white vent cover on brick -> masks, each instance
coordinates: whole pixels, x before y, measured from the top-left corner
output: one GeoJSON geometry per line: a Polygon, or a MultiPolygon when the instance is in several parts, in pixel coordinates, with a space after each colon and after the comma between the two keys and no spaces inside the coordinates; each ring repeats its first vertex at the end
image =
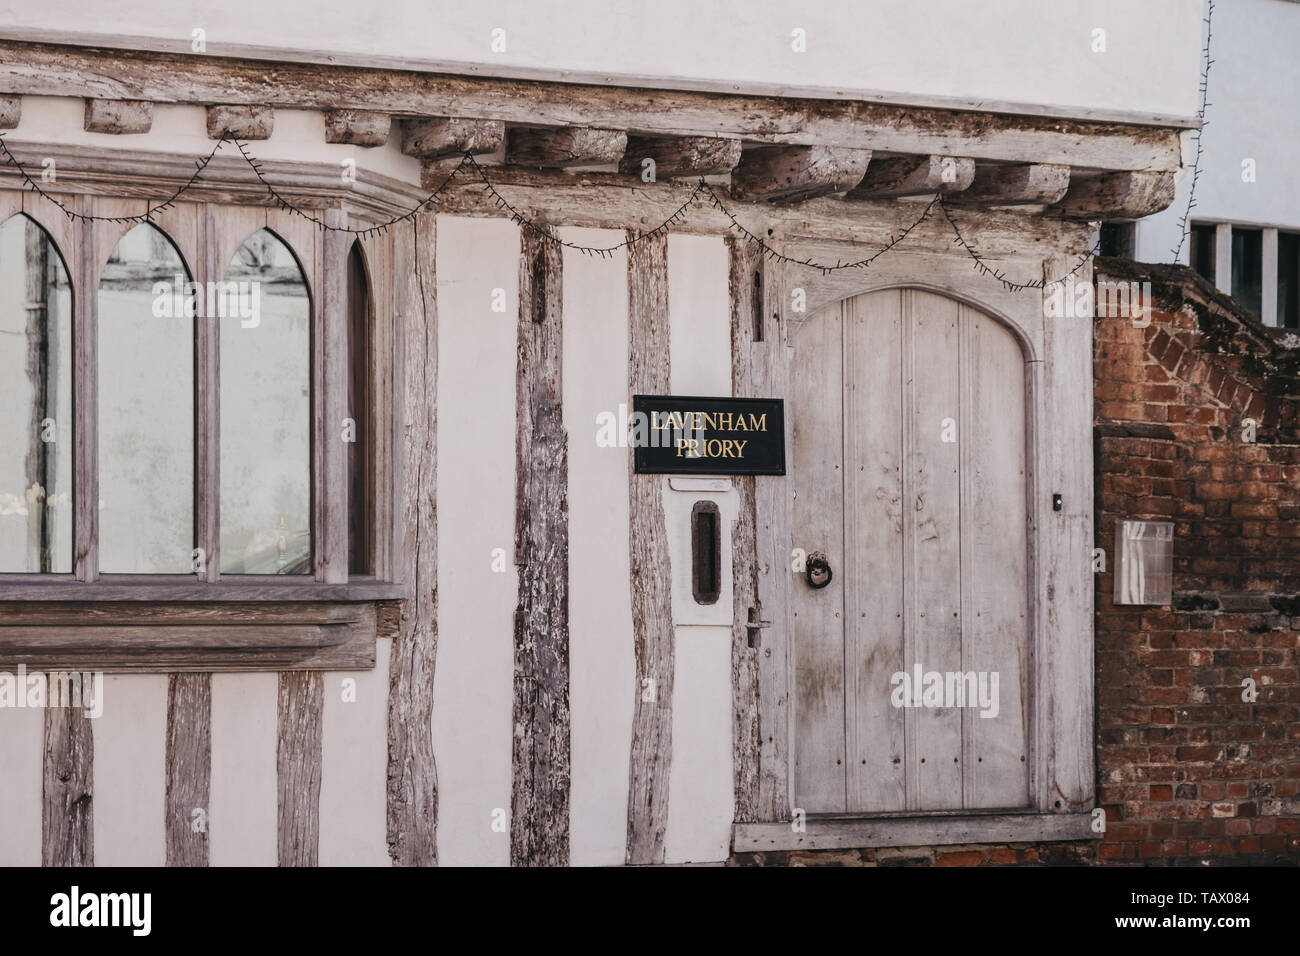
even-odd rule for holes
{"type": "Polygon", "coordinates": [[[1114,599],[1115,604],[1158,605],[1171,605],[1173,523],[1125,520],[1119,520],[1116,527],[1116,553],[1114,599]]]}

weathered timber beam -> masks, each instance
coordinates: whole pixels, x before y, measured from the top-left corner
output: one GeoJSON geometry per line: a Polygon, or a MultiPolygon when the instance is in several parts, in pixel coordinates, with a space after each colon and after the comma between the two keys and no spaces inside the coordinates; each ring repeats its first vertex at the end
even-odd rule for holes
{"type": "Polygon", "coordinates": [[[1127,219],[1140,218],[1163,210],[1173,202],[1175,187],[1173,173],[1146,171],[1104,174],[1090,179],[1075,181],[1062,201],[1044,212],[1048,217],[1081,220],[1127,219]]]}
{"type": "Polygon", "coordinates": [[[0,96],[0,129],[12,129],[18,126],[21,116],[21,96],[0,96]]]}
{"type": "Polygon", "coordinates": [[[510,130],[507,145],[506,164],[543,168],[561,168],[617,162],[621,160],[627,147],[627,133],[621,130],[603,129],[587,127],[565,127],[561,128],[518,128],[510,130]]]}
{"type": "Polygon", "coordinates": [[[388,113],[371,111],[350,110],[329,110],[324,113],[326,142],[353,145],[365,147],[375,147],[385,145],[389,137],[392,118],[388,113]]]}
{"type": "Polygon", "coordinates": [[[566,866],[570,861],[570,686],[569,609],[568,438],[562,414],[562,324],[563,250],[531,228],[522,231],[517,332],[516,447],[521,450],[516,478],[515,562],[518,570],[518,601],[515,614],[513,700],[512,796],[510,822],[510,862],[518,866],[566,866]]]}
{"type": "Polygon", "coordinates": [[[958,193],[970,186],[975,174],[975,163],[973,159],[932,155],[885,158],[871,162],[860,184],[845,196],[852,200],[872,198],[894,198],[942,193],[958,193]]]}
{"type": "Polygon", "coordinates": [[[406,120],[402,122],[402,150],[405,154],[428,160],[471,153],[477,154],[492,153],[500,149],[505,135],[504,123],[494,120],[482,120],[453,117],[406,120]]]}
{"type": "Polygon", "coordinates": [[[954,198],[958,201],[1006,205],[1039,204],[1055,204],[1064,197],[1069,186],[1071,171],[1069,165],[1053,164],[1024,164],[999,166],[981,165],[977,167],[974,180],[968,189],[954,198]]]}
{"type": "Polygon", "coordinates": [[[296,109],[363,109],[409,116],[470,116],[522,125],[618,128],[645,135],[741,137],[753,143],[824,145],[867,142],[880,151],[1068,164],[1108,170],[1146,169],[1172,171],[1182,167],[1179,129],[1103,120],[1075,119],[845,100],[722,94],[694,91],[631,89],[593,84],[519,80],[277,61],[273,72],[262,62],[231,57],[177,57],[169,53],[111,50],[0,39],[0,93],[129,99],[202,105],[225,103],[296,109]]]}
{"type": "Polygon", "coordinates": [[[668,178],[688,176],[700,176],[730,173],[741,159],[742,145],[738,138],[700,137],[650,137],[629,135],[625,154],[618,169],[622,174],[643,175],[646,159],[653,160],[655,178],[668,178]]]}
{"type": "Polygon", "coordinates": [[[153,114],[153,104],[149,101],[129,100],[88,99],[85,102],[84,129],[89,132],[113,134],[136,134],[149,132],[152,126],[153,114]]]}
{"type": "Polygon", "coordinates": [[[871,150],[821,146],[789,146],[746,150],[732,176],[732,195],[739,199],[784,202],[797,202],[829,193],[847,192],[862,180],[871,158],[871,150]]]}
{"type": "Polygon", "coordinates": [[[272,108],[264,106],[226,105],[215,105],[207,107],[207,133],[210,138],[217,139],[226,131],[238,138],[248,140],[264,140],[270,137],[273,130],[274,115],[272,108]]]}

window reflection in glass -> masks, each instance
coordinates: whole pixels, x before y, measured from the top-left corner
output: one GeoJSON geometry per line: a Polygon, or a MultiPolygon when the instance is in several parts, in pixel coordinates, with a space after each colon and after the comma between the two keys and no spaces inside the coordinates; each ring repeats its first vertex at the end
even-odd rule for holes
{"type": "Polygon", "coordinates": [[[186,289],[189,279],[181,257],[166,236],[153,226],[141,223],[118,241],[105,266],[98,289],[99,567],[102,573],[189,573],[193,570],[194,524],[194,319],[186,289]]]}
{"type": "Polygon", "coordinates": [[[243,244],[230,263],[223,291],[227,305],[220,320],[220,567],[222,574],[309,574],[312,568],[310,457],[311,453],[311,363],[310,300],[305,278],[291,252],[270,232],[262,229],[243,244]]]}
{"type": "Polygon", "coordinates": [[[18,214],[0,225],[0,406],[0,572],[69,573],[72,569],[72,378],[71,288],[64,263],[48,234],[30,218],[18,214]]]}

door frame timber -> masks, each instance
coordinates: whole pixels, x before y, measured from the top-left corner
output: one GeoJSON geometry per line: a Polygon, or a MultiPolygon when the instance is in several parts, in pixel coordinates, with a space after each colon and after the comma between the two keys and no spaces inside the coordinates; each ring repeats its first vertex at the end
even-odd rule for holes
{"type": "MultiPolygon", "coordinates": [[[[917,814],[843,815],[796,822],[794,795],[794,634],[792,612],[793,475],[760,483],[754,499],[760,615],[773,623],[764,629],[759,664],[760,779],[779,792],[762,795],[758,822],[738,822],[733,829],[734,852],[905,845],[1101,838],[1090,826],[1094,795],[1092,624],[1091,318],[1044,319],[1044,290],[1009,291],[992,279],[974,274],[965,254],[918,246],[897,248],[864,270],[817,273],[795,263],[768,257],[761,266],[766,337],[749,344],[753,393],[786,400],[788,422],[795,422],[797,397],[790,392],[793,334],[808,317],[847,298],[890,289],[911,288],[942,295],[988,315],[1012,332],[1025,357],[1028,614],[1027,684],[1030,807],[996,812],[967,810],[917,814]],[[802,288],[805,312],[793,313],[790,296],[802,288]],[[1062,493],[1067,506],[1059,515],[1051,509],[1051,494],[1062,493]]],[[[1055,279],[1069,271],[1089,246],[1091,227],[1025,218],[1022,242],[1009,245],[1038,252],[1001,254],[996,265],[1014,279],[1055,279]]],[[[853,261],[862,256],[862,245],[807,236],[777,236],[768,245],[793,259],[853,261]]],[[[1090,262],[1074,273],[1077,284],[1092,282],[1090,262]]],[[[787,429],[787,461],[793,461],[791,429],[787,429]]],[[[1011,238],[1002,234],[992,238],[1001,245],[1011,238]]]]}

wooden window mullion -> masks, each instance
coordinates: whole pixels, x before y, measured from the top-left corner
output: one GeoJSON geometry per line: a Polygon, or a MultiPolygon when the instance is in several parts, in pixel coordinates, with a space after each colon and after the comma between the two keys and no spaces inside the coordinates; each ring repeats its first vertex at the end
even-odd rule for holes
{"type": "MultiPolygon", "coordinates": [[[[220,318],[214,314],[195,318],[195,547],[202,549],[206,569],[197,575],[201,581],[217,582],[220,574],[220,363],[220,318]]],[[[199,254],[196,279],[200,289],[206,289],[209,283],[223,278],[223,264],[217,261],[219,249],[215,217],[211,206],[205,204],[199,207],[199,254]]]]}
{"type": "MultiPolygon", "coordinates": [[[[93,222],[82,222],[79,227],[79,244],[73,276],[73,425],[74,441],[73,464],[74,513],[73,532],[73,570],[77,581],[92,582],[98,578],[98,377],[97,295],[99,273],[97,229],[93,222]]],[[[95,208],[94,197],[82,196],[77,203],[83,215],[93,215],[95,208]]]]}
{"type": "Polygon", "coordinates": [[[312,477],[316,581],[323,583],[346,583],[348,572],[348,448],[341,433],[346,412],[349,366],[347,358],[348,299],[347,292],[347,262],[352,236],[343,230],[349,220],[343,209],[325,209],[324,220],[329,228],[319,232],[316,243],[316,293],[313,299],[313,420],[312,477]]]}

